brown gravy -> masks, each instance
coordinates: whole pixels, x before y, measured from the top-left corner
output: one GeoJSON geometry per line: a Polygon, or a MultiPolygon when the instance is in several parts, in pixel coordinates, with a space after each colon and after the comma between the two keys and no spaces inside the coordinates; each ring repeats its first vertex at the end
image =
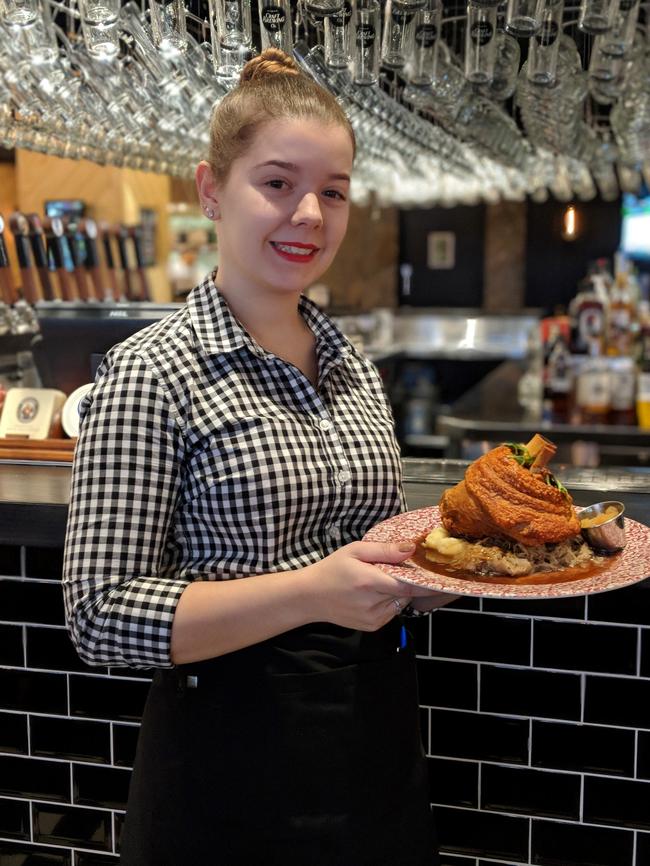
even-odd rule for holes
{"type": "Polygon", "coordinates": [[[591,563],[580,566],[576,566],[559,571],[540,572],[518,577],[509,577],[505,575],[488,575],[454,569],[441,563],[429,560],[426,556],[426,549],[422,547],[422,543],[428,534],[428,532],[416,539],[416,552],[408,559],[423,569],[432,572],[457,579],[475,582],[498,584],[555,584],[591,578],[607,570],[609,564],[613,557],[606,557],[602,563],[591,563]]]}

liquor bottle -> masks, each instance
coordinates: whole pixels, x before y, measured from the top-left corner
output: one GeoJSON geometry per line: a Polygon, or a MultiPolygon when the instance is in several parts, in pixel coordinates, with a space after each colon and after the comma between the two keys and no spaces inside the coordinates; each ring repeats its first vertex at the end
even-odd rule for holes
{"type": "Polygon", "coordinates": [[[628,356],[608,357],[610,377],[610,412],[609,419],[610,423],[633,426],[636,422],[635,398],[637,387],[637,369],[633,358],[628,356]]]}
{"type": "Polygon", "coordinates": [[[632,355],[634,334],[635,314],[635,305],[629,283],[628,274],[622,270],[618,272],[610,291],[610,296],[607,326],[607,354],[617,356],[628,356],[632,355]]]}
{"type": "Polygon", "coordinates": [[[580,414],[580,421],[585,424],[602,424],[607,422],[611,398],[611,378],[608,360],[598,354],[596,344],[592,342],[589,356],[582,364],[576,379],[576,404],[580,414]]]}
{"type": "Polygon", "coordinates": [[[650,429],[650,303],[644,299],[639,305],[640,332],[638,364],[639,362],[639,370],[637,381],[636,410],[638,427],[645,429],[650,429]]]}
{"type": "Polygon", "coordinates": [[[552,329],[552,344],[546,361],[544,399],[550,401],[552,417],[558,420],[564,420],[568,416],[569,408],[569,402],[572,386],[572,362],[570,349],[558,326],[552,329]]]}
{"type": "Polygon", "coordinates": [[[603,354],[606,332],[606,321],[608,300],[607,285],[605,275],[593,272],[581,283],[581,289],[571,302],[569,308],[569,313],[571,320],[571,350],[574,355],[603,354]]]}

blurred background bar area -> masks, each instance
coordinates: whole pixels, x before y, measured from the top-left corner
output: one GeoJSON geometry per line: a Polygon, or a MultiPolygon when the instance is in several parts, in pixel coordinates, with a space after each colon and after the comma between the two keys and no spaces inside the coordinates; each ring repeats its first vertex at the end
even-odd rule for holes
{"type": "MultiPolygon", "coordinates": [[[[210,111],[235,85],[244,62],[269,44],[291,52],[303,70],[335,94],[354,127],[357,142],[348,233],[332,266],[306,292],[378,368],[393,410],[409,509],[435,505],[445,488],[460,481],[469,462],[502,442],[525,442],[538,432],[558,445],[553,467],[578,503],[623,500],[630,518],[650,523],[650,0],[61,0],[0,0],[0,866],[116,866],[128,786],[150,671],[87,667],[76,655],[65,628],[60,581],[71,466],[78,433],[78,407],[108,349],[184,304],[191,289],[220,263],[215,227],[200,210],[193,171],[207,155],[210,111]]],[[[422,730],[442,848],[442,866],[650,866],[650,582],[594,596],[537,601],[463,598],[429,618],[410,621],[418,653],[422,730]]]]}

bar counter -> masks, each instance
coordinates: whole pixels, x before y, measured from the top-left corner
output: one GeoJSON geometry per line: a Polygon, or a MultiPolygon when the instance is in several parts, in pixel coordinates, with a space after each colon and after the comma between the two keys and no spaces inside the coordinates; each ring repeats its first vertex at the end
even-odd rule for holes
{"type": "Polygon", "coordinates": [[[572,442],[579,440],[588,441],[605,445],[622,446],[634,449],[649,448],[650,432],[635,425],[601,424],[575,424],[556,421],[542,421],[538,415],[528,412],[517,403],[517,386],[526,366],[523,361],[509,360],[500,365],[466,393],[445,412],[437,415],[437,433],[449,437],[448,457],[458,457],[461,452],[462,439],[498,441],[505,440],[527,441],[535,432],[542,432],[557,443],[572,442]]]}
{"type": "MultiPolygon", "coordinates": [[[[650,580],[597,596],[548,600],[460,599],[429,617],[406,621],[418,654],[422,729],[443,853],[442,866],[649,866],[650,850],[650,580]]],[[[152,671],[86,666],[76,655],[65,628],[60,581],[70,467],[0,462],[0,862],[20,866],[37,862],[55,866],[105,866],[118,864],[120,834],[139,724],[152,671]]],[[[625,501],[628,517],[650,524],[650,473],[614,470],[568,470],[561,475],[579,505],[612,497],[625,501]]],[[[405,485],[410,509],[437,503],[443,489],[461,479],[466,463],[457,460],[405,460],[405,485]]]]}

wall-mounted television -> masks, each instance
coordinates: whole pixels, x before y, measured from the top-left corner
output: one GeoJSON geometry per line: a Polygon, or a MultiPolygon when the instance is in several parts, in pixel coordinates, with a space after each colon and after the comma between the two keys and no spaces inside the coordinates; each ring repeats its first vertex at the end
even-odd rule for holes
{"type": "Polygon", "coordinates": [[[638,195],[627,193],[623,195],[622,208],[621,242],[620,248],[630,259],[650,262],[650,192],[644,188],[638,195]]]}

